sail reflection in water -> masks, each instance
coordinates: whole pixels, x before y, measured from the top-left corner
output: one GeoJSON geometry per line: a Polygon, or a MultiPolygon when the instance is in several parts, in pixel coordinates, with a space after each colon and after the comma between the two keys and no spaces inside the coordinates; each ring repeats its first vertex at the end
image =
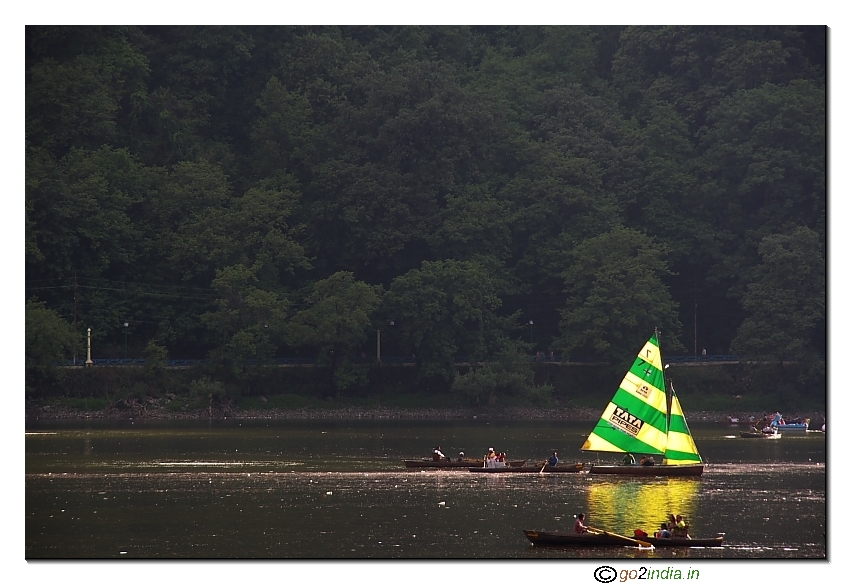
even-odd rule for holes
{"type": "MultiPolygon", "coordinates": [[[[667,478],[649,483],[634,480],[590,483],[588,491],[588,522],[593,525],[619,534],[630,534],[638,527],[651,534],[657,530],[662,522],[666,522],[669,514],[681,514],[687,521],[698,515],[698,499],[701,482],[697,479],[667,478]]],[[[695,525],[698,533],[700,525],[695,525]]]]}

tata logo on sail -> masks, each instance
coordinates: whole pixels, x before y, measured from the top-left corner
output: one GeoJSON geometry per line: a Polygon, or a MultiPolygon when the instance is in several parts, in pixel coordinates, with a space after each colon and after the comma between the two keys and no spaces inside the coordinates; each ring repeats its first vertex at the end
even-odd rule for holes
{"type": "Polygon", "coordinates": [[[644,422],[643,420],[631,414],[626,410],[620,407],[616,407],[614,411],[608,420],[613,426],[632,436],[637,436],[644,422]]]}

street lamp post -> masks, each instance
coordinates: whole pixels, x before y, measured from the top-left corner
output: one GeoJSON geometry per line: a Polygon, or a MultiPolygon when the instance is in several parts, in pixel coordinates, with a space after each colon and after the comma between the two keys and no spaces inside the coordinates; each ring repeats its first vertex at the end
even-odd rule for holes
{"type": "Polygon", "coordinates": [[[93,365],[93,361],[91,357],[91,328],[87,328],[87,359],[85,363],[85,366],[89,367],[93,365]]]}
{"type": "Polygon", "coordinates": [[[127,360],[128,355],[127,344],[127,340],[129,323],[128,322],[124,322],[124,326],[125,346],[125,360],[127,360]]]}
{"type": "Polygon", "coordinates": [[[534,323],[533,320],[529,320],[528,325],[529,323],[531,340],[532,346],[533,344],[533,327],[534,323]]]}

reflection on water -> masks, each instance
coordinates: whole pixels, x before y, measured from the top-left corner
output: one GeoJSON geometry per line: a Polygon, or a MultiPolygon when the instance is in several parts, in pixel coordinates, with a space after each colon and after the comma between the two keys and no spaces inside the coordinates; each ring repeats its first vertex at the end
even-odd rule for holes
{"type": "Polygon", "coordinates": [[[594,483],[589,486],[588,498],[589,520],[605,525],[609,529],[614,529],[622,533],[630,533],[635,529],[640,528],[651,534],[658,530],[661,522],[668,522],[667,517],[671,513],[675,515],[681,514],[688,522],[698,515],[697,504],[699,490],[702,483],[700,479],[660,478],[655,481],[624,480],[594,483]]]}
{"type": "Polygon", "coordinates": [[[507,444],[513,458],[536,460],[556,448],[567,461],[583,442],[585,428],[538,421],[509,423],[417,422],[198,424],[73,425],[48,424],[26,428],[26,557],[31,558],[177,557],[194,558],[419,558],[442,557],[473,558],[518,557],[630,558],[648,556],[632,548],[535,548],[524,538],[523,529],[570,530],[577,512],[585,512],[592,525],[628,535],[637,526],[651,532],[671,512],[687,515],[695,536],[706,537],[726,532],[726,544],[721,549],[657,549],[649,558],[822,558],[826,557],[825,439],[790,438],[755,445],[723,437],[722,428],[693,426],[701,451],[710,453],[710,462],[702,478],[654,478],[649,480],[584,474],[485,474],[404,470],[401,459],[421,457],[436,444],[472,452],[507,444]]]}

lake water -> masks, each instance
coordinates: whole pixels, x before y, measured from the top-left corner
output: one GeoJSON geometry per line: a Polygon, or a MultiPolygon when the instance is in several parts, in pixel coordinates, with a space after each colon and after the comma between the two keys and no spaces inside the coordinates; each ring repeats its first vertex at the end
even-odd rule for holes
{"type": "Polygon", "coordinates": [[[628,548],[547,548],[531,546],[522,529],[570,530],[576,513],[585,512],[588,524],[626,535],[639,527],[652,532],[670,511],[688,516],[693,537],[711,537],[726,532],[722,548],[656,549],[651,556],[666,559],[827,559],[826,442],[824,433],[787,434],[778,440],[746,440],[735,437],[742,428],[690,423],[697,444],[707,464],[703,477],[638,479],[584,474],[516,474],[486,475],[463,472],[405,470],[402,460],[426,457],[437,444],[453,458],[460,449],[477,458],[490,447],[506,451],[509,459],[544,460],[555,448],[563,461],[597,462],[597,456],[578,451],[594,422],[462,420],[458,421],[289,421],[275,420],[71,422],[27,422],[25,444],[25,558],[298,558],[302,559],[359,558],[541,558],[630,559],[646,557],[646,552],[628,548]]]}

